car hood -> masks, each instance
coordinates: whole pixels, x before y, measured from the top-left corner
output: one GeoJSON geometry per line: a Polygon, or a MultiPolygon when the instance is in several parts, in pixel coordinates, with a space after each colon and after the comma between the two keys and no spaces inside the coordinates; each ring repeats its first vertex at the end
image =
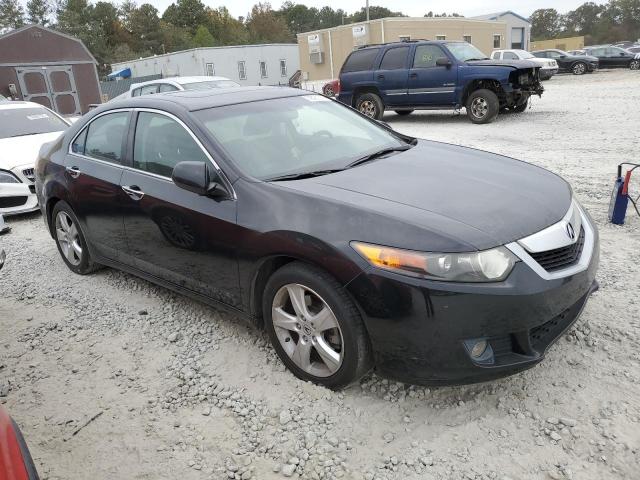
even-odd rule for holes
{"type": "Polygon", "coordinates": [[[59,137],[64,132],[51,132],[49,133],[0,139],[0,169],[9,170],[19,166],[30,164],[34,164],[37,159],[40,148],[44,143],[52,141],[59,137]]]}
{"type": "Polygon", "coordinates": [[[541,67],[538,63],[528,60],[496,60],[488,59],[490,60],[485,60],[467,61],[466,64],[474,66],[482,66],[497,67],[495,66],[510,67],[516,69],[527,69],[541,67]]]}
{"type": "MultiPolygon", "coordinates": [[[[381,214],[401,222],[407,222],[422,229],[447,235],[459,242],[481,250],[512,242],[537,232],[561,220],[570,207],[572,193],[569,184],[558,176],[546,170],[518,160],[473,149],[427,141],[420,141],[414,148],[340,172],[310,179],[283,182],[287,187],[381,214]]],[[[414,244],[415,239],[408,239],[405,245],[414,244]]]]}

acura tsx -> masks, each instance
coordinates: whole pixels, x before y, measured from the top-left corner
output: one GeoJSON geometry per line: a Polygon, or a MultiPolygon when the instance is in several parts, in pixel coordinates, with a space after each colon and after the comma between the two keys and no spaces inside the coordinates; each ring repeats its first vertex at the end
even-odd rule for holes
{"type": "Polygon", "coordinates": [[[472,149],[408,137],[331,99],[293,88],[243,87],[219,91],[176,92],[112,102],[87,114],[56,141],[43,146],[36,168],[36,189],[45,222],[65,264],[76,274],[87,274],[102,266],[117,268],[208,303],[224,306],[267,332],[280,359],[297,377],[337,389],[349,384],[373,368],[383,376],[417,384],[458,384],[484,381],[521,371],[540,362],[548,348],[574,323],[597,284],[595,278],[600,254],[597,228],[564,179],[546,170],[520,161],[472,149]]]}

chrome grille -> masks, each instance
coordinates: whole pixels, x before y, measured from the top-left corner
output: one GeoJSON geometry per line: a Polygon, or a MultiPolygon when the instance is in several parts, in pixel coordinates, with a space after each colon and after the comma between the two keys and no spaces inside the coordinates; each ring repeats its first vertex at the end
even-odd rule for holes
{"type": "Polygon", "coordinates": [[[581,227],[580,234],[577,241],[570,245],[561,248],[535,253],[530,253],[530,255],[541,267],[550,272],[564,268],[572,265],[579,260],[585,243],[585,232],[583,227],[581,227]]]}
{"type": "Polygon", "coordinates": [[[35,169],[33,168],[29,168],[27,169],[23,169],[22,172],[25,177],[30,181],[33,183],[34,181],[35,183],[35,169]]]}

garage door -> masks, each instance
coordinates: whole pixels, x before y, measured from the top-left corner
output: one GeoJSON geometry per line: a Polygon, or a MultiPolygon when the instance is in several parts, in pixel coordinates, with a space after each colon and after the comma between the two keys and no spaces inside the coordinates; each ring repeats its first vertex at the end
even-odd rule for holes
{"type": "Polygon", "coordinates": [[[77,115],[81,113],[73,72],[71,66],[43,66],[41,67],[17,67],[16,71],[24,100],[36,102],[54,110],[63,115],[77,115]]]}

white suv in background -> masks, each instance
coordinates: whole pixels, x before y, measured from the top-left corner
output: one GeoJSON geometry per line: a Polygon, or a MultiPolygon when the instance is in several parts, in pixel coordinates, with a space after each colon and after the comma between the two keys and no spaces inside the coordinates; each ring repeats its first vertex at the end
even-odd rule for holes
{"type": "Polygon", "coordinates": [[[147,82],[135,83],[131,85],[129,91],[114,98],[114,100],[152,94],[189,90],[202,90],[214,88],[233,88],[241,85],[225,77],[217,76],[186,76],[184,77],[172,77],[148,81],[147,82]]]}
{"type": "Polygon", "coordinates": [[[548,80],[554,75],[558,73],[559,67],[556,60],[550,59],[539,58],[524,50],[514,49],[508,50],[496,50],[492,52],[491,59],[498,60],[527,60],[541,65],[540,74],[540,80],[548,80]]]}

